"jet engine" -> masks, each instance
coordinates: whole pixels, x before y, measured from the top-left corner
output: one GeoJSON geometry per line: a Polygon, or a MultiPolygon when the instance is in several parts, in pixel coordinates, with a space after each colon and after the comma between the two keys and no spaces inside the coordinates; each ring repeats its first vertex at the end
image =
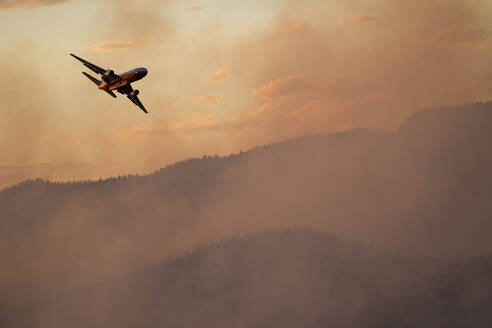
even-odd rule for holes
{"type": "Polygon", "coordinates": [[[131,96],[137,96],[139,94],[139,90],[135,90],[131,92],[131,96]]]}
{"type": "Polygon", "coordinates": [[[105,77],[108,77],[114,75],[114,71],[112,70],[107,70],[104,74],[105,77]]]}

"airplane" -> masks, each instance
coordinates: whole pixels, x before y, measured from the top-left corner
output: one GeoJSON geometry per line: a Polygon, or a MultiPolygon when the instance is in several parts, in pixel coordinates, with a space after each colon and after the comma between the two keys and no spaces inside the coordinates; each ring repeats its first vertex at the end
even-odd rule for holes
{"type": "Polygon", "coordinates": [[[104,69],[85,60],[73,54],[69,54],[73,57],[83,63],[83,65],[87,67],[96,73],[101,75],[102,80],[99,80],[93,76],[85,72],[82,72],[85,76],[97,85],[99,89],[104,91],[116,99],[117,95],[112,91],[116,90],[121,94],[126,94],[127,98],[129,99],[144,112],[148,113],[144,106],[138,98],[139,90],[134,90],[130,84],[141,79],[146,76],[148,72],[146,68],[137,68],[121,74],[115,74],[113,70],[109,69],[104,69]]]}

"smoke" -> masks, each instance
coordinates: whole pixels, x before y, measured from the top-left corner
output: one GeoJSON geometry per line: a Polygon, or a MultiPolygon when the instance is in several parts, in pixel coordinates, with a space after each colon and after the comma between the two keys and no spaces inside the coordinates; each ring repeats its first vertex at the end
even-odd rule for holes
{"type": "Polygon", "coordinates": [[[56,118],[59,114],[56,95],[57,87],[56,83],[50,82],[49,77],[42,74],[37,66],[38,62],[36,55],[32,54],[33,50],[38,53],[42,51],[34,44],[29,42],[20,42],[12,46],[17,50],[5,50],[0,53],[0,72],[3,77],[0,83],[0,104],[2,119],[0,123],[0,148],[2,148],[2,160],[4,164],[8,163],[38,161],[42,158],[42,154],[50,151],[51,146],[46,143],[49,134],[57,134],[56,118]],[[21,57],[17,56],[18,51],[26,54],[21,57]],[[29,98],[25,94],[29,92],[29,98]]]}
{"type": "Polygon", "coordinates": [[[102,41],[112,40],[118,38],[126,38],[122,41],[128,41],[143,47],[150,46],[154,43],[161,43],[170,37],[173,33],[173,19],[163,14],[163,12],[168,4],[173,2],[173,0],[161,1],[151,1],[128,1],[108,2],[105,9],[101,12],[100,16],[96,17],[95,21],[99,22],[104,21],[106,27],[102,30],[93,31],[93,37],[98,38],[102,41]]]}
{"type": "MultiPolygon", "coordinates": [[[[333,132],[359,127],[390,131],[396,129],[411,113],[420,108],[460,104],[470,101],[487,100],[491,95],[490,80],[491,68],[485,53],[491,48],[487,33],[491,30],[490,21],[485,19],[485,2],[459,1],[440,1],[418,5],[410,1],[378,1],[369,7],[364,1],[327,3],[318,0],[286,5],[278,3],[278,14],[268,27],[240,37],[232,41],[224,36],[227,25],[208,33],[191,35],[187,41],[191,46],[182,49],[181,39],[171,39],[177,46],[166,53],[166,58],[179,55],[186,66],[191,66],[200,78],[214,70],[211,65],[229,71],[232,77],[219,86],[201,86],[204,90],[184,96],[189,98],[179,105],[179,110],[188,111],[193,100],[213,94],[223,96],[226,101],[214,104],[214,108],[193,108],[197,115],[185,115],[174,117],[176,125],[191,126],[195,117],[200,115],[218,124],[210,124],[207,129],[197,125],[194,135],[196,142],[207,152],[221,154],[295,136],[333,132]],[[212,135],[218,130],[225,136],[218,145],[212,135]],[[348,18],[356,24],[339,24],[348,18]],[[255,113],[256,120],[251,124],[251,113],[255,113]]],[[[168,120],[164,126],[157,122],[143,126],[130,125],[145,132],[147,143],[158,140],[161,131],[168,131],[168,120]]],[[[184,85],[196,88],[198,77],[190,79],[193,75],[186,67],[178,66],[181,74],[174,68],[165,68],[173,78],[185,79],[184,85]]],[[[167,95],[167,87],[163,86],[160,92],[167,95]]]]}
{"type": "Polygon", "coordinates": [[[56,5],[65,2],[69,0],[1,0],[0,3],[0,10],[5,10],[18,8],[31,9],[47,6],[56,5]]]}
{"type": "MultiPolygon", "coordinates": [[[[110,1],[94,18],[80,47],[81,55],[105,67],[150,66],[149,78],[142,82],[142,100],[152,111],[149,117],[102,94],[92,97],[95,90],[88,80],[66,78],[79,70],[78,63],[49,60],[53,53],[33,42],[19,43],[0,53],[0,122],[1,186],[32,176],[84,178],[147,170],[175,160],[206,154],[226,154],[239,149],[291,137],[368,127],[392,131],[416,109],[483,99],[491,97],[490,34],[490,11],[484,1],[441,0],[424,3],[409,0],[343,1],[312,1],[278,3],[275,20],[244,35],[227,26],[208,29],[209,20],[195,34],[180,30],[182,22],[164,10],[172,1],[110,1]],[[92,52],[95,44],[114,53],[92,52]],[[203,76],[220,83],[203,83],[203,76]]],[[[28,183],[0,192],[0,247],[5,269],[0,274],[0,292],[24,304],[23,294],[31,303],[52,293],[52,287],[65,288],[112,277],[189,250],[196,245],[239,233],[306,225],[390,251],[430,255],[478,254],[490,249],[488,230],[490,153],[481,145],[490,138],[490,104],[470,121],[452,111],[417,115],[397,133],[378,133],[360,130],[325,137],[304,139],[223,158],[214,157],[180,163],[148,177],[116,179],[94,183],[66,184],[28,183]]],[[[296,294],[305,291],[303,271],[290,266],[269,302],[254,299],[263,308],[282,296],[282,285],[293,284],[296,294]]],[[[235,259],[217,257],[205,262],[216,268],[235,259]]],[[[204,15],[210,7],[204,7],[194,14],[204,15]]]]}
{"type": "MultiPolygon", "coordinates": [[[[102,66],[122,71],[138,66],[149,67],[150,76],[136,84],[151,115],[143,118],[123,99],[115,100],[95,91],[92,85],[82,77],[66,78],[77,72],[77,64],[40,46],[11,47],[10,54],[2,62],[9,78],[2,87],[5,93],[14,86],[29,85],[9,92],[18,100],[32,101],[39,110],[30,116],[33,126],[25,129],[25,138],[12,129],[17,123],[3,123],[11,128],[2,131],[7,147],[2,147],[3,166],[43,162],[106,163],[127,163],[115,173],[146,173],[177,160],[211,153],[224,154],[296,136],[341,131],[356,127],[394,130],[414,111],[422,108],[484,100],[491,97],[490,38],[491,24],[486,1],[452,0],[417,4],[411,1],[378,0],[370,5],[363,1],[336,1],[274,2],[270,7],[275,8],[272,19],[260,26],[253,26],[246,32],[228,24],[230,16],[239,14],[220,0],[194,12],[195,20],[191,20],[186,9],[193,5],[176,1],[110,1],[101,5],[95,16],[89,16],[85,39],[77,40],[78,49],[71,50],[102,66]],[[25,64],[29,53],[37,60],[25,64]],[[26,81],[26,74],[31,76],[37,83],[26,81]],[[40,61],[48,57],[57,58],[52,62],[40,61]],[[136,137],[130,131],[146,131],[136,137]],[[40,137],[49,139],[39,147],[40,137]],[[205,77],[209,80],[222,83],[203,83],[205,77]],[[213,124],[204,125],[200,117],[213,124]]],[[[109,176],[113,165],[107,165],[101,172],[99,167],[82,174],[75,171],[56,177],[68,179],[109,176]]],[[[48,171],[39,170],[28,174],[17,173],[4,179],[3,187],[19,179],[35,176],[53,177],[48,171]]],[[[15,106],[9,113],[28,113],[27,104],[13,102],[14,97],[6,95],[3,108],[15,106]]]]}

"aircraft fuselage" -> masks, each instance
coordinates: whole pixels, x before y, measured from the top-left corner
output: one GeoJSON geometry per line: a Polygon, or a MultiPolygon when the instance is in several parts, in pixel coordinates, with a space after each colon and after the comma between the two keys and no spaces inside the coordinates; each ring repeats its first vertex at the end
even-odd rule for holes
{"type": "Polygon", "coordinates": [[[137,68],[130,71],[120,74],[119,78],[109,83],[105,82],[101,83],[98,88],[102,90],[115,90],[130,84],[141,79],[146,76],[148,72],[146,68],[137,68]]]}

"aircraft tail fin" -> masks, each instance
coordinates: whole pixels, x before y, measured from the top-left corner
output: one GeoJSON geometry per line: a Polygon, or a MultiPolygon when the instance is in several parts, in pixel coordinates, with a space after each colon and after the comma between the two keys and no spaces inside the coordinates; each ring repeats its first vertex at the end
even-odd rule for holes
{"type": "Polygon", "coordinates": [[[89,74],[85,72],[82,72],[85,76],[97,85],[99,85],[103,82],[99,80],[89,74]]]}

